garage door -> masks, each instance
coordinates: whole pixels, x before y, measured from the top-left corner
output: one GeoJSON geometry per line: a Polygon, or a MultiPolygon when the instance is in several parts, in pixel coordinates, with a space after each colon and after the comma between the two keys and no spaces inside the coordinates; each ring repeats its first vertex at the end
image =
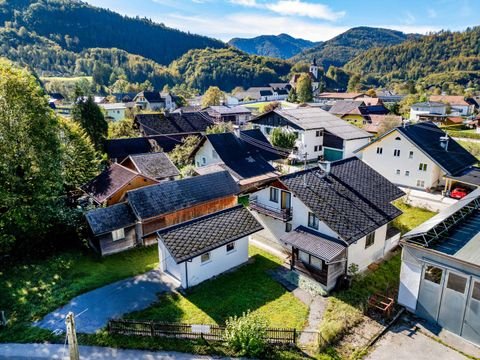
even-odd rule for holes
{"type": "Polygon", "coordinates": [[[470,288],[470,294],[465,315],[464,323],[463,327],[462,336],[471,341],[477,344],[480,344],[480,280],[474,278],[472,280],[472,284],[470,288]]]}
{"type": "Polygon", "coordinates": [[[447,274],[445,284],[443,291],[438,319],[438,324],[444,328],[457,334],[461,334],[463,322],[463,317],[465,310],[469,289],[470,277],[465,275],[450,271],[448,271],[447,274]]]}
{"type": "Polygon", "coordinates": [[[424,269],[418,297],[417,311],[418,315],[433,322],[437,322],[439,308],[445,273],[445,269],[431,265],[425,265],[424,269]]]}

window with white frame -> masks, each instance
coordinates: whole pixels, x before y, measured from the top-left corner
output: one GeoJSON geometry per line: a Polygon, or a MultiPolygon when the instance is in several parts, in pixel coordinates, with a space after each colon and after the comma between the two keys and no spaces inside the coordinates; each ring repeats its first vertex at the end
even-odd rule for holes
{"type": "Polygon", "coordinates": [[[322,147],[321,145],[317,145],[315,146],[314,147],[314,151],[317,152],[322,151],[322,147]]]}
{"type": "Polygon", "coordinates": [[[396,169],[396,175],[400,175],[401,172],[400,169],[396,169]]]}
{"type": "Polygon", "coordinates": [[[422,171],[427,171],[427,164],[423,163],[420,163],[419,166],[419,170],[422,171]]]}
{"type": "Polygon", "coordinates": [[[383,152],[383,148],[381,147],[377,147],[376,152],[378,154],[382,154],[383,152]]]}
{"type": "Polygon", "coordinates": [[[210,252],[207,252],[201,255],[201,263],[205,263],[211,260],[211,256],[210,252]]]}
{"type": "Polygon", "coordinates": [[[409,176],[410,175],[410,171],[406,170],[405,172],[405,176],[409,176]]]}
{"type": "Polygon", "coordinates": [[[206,158],[204,157],[202,157],[202,165],[206,165],[206,158]]]}
{"type": "Polygon", "coordinates": [[[115,241],[121,240],[125,238],[125,233],[123,228],[122,228],[120,229],[119,229],[112,231],[112,240],[115,241]]]}
{"type": "Polygon", "coordinates": [[[412,151],[410,151],[409,154],[409,158],[412,159],[413,157],[414,152],[412,151]]]}
{"type": "Polygon", "coordinates": [[[270,201],[273,202],[278,203],[279,199],[279,190],[277,188],[271,187],[270,190],[270,201]]]}
{"type": "Polygon", "coordinates": [[[318,230],[319,226],[319,221],[315,214],[314,214],[311,212],[309,212],[308,215],[308,227],[313,228],[318,230]]]}
{"type": "Polygon", "coordinates": [[[400,150],[398,149],[394,149],[394,157],[399,157],[400,155],[400,150]]]}
{"type": "Polygon", "coordinates": [[[235,242],[231,242],[226,245],[226,252],[229,253],[235,250],[236,243],[235,242]]]}
{"type": "Polygon", "coordinates": [[[425,181],[423,180],[417,180],[417,184],[416,182],[417,187],[419,187],[424,188],[425,186],[425,181]]]}
{"type": "Polygon", "coordinates": [[[322,137],[323,135],[323,130],[317,130],[316,133],[316,137],[322,137]]]}
{"type": "Polygon", "coordinates": [[[375,240],[375,232],[372,232],[366,236],[365,249],[373,245],[375,240]]]}

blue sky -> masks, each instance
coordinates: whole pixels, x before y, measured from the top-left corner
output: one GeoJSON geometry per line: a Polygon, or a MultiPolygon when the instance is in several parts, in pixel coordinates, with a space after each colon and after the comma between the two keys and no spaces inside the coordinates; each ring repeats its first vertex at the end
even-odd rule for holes
{"type": "Polygon", "coordinates": [[[168,26],[221,39],[227,41],[233,37],[252,37],[265,34],[287,33],[293,36],[315,41],[327,40],[352,27],[361,25],[390,28],[407,32],[425,33],[442,29],[459,30],[480,24],[480,1],[476,0],[368,0],[364,1],[350,0],[230,0],[85,0],[91,4],[110,9],[125,15],[147,17],[157,22],[161,22],[168,26]]]}

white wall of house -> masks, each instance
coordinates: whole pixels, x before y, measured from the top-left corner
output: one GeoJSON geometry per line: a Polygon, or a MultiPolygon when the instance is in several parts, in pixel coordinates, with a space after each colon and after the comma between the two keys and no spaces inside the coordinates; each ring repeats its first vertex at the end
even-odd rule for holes
{"type": "Polygon", "coordinates": [[[343,158],[347,158],[350,157],[355,156],[354,151],[365,145],[369,143],[370,139],[371,138],[362,138],[360,139],[344,140],[344,147],[343,158]]]}
{"type": "Polygon", "coordinates": [[[196,167],[200,167],[209,165],[213,164],[222,163],[222,161],[219,156],[216,152],[208,139],[207,139],[197,152],[195,155],[195,165],[196,167]]]}
{"type": "Polygon", "coordinates": [[[307,160],[314,160],[318,159],[318,156],[322,156],[324,152],[323,149],[323,135],[324,131],[320,129],[318,130],[307,130],[301,133],[299,137],[299,142],[304,145],[298,148],[299,152],[299,157],[300,155],[303,159],[303,155],[306,151],[307,155],[307,160]],[[317,136],[317,131],[320,131],[320,136],[317,136]]]}
{"type": "Polygon", "coordinates": [[[430,106],[417,106],[413,105],[410,110],[410,120],[412,120],[417,121],[419,116],[419,115],[432,114],[442,115],[446,115],[447,108],[446,105],[430,106]]]}
{"type": "Polygon", "coordinates": [[[110,109],[106,110],[106,116],[113,119],[113,121],[119,121],[124,119],[125,117],[125,107],[121,108],[113,109],[110,109]]]}
{"type": "Polygon", "coordinates": [[[460,105],[452,104],[451,105],[451,109],[449,115],[454,116],[468,116],[472,114],[473,114],[474,108],[474,106],[472,105],[464,105],[458,104],[460,105]]]}
{"type": "Polygon", "coordinates": [[[436,186],[444,183],[444,173],[436,163],[435,163],[410,141],[397,131],[394,131],[382,139],[362,150],[362,160],[393,183],[398,185],[422,190],[436,186]],[[420,170],[420,164],[426,164],[426,171],[420,170]],[[400,156],[394,156],[394,150],[400,150],[400,156]],[[380,147],[381,153],[377,151],[380,147]],[[400,140],[395,139],[400,138],[400,140]]]}
{"type": "Polygon", "coordinates": [[[363,271],[372,263],[379,260],[384,256],[385,250],[385,245],[387,228],[388,224],[386,224],[376,230],[375,231],[375,236],[373,244],[366,248],[366,237],[361,238],[348,247],[348,266],[353,263],[359,266],[359,271],[363,271]]]}
{"type": "Polygon", "coordinates": [[[227,252],[227,244],[216,249],[210,251],[210,261],[202,262],[200,255],[188,261],[178,264],[176,264],[165,246],[159,240],[159,250],[160,270],[171,275],[181,282],[183,288],[191,287],[240,265],[245,264],[248,260],[248,246],[249,236],[234,241],[234,250],[227,252]]]}

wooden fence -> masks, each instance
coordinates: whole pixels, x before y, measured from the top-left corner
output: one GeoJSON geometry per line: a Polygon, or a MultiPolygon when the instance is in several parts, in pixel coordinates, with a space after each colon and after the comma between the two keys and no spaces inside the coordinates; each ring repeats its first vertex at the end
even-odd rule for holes
{"type": "MultiPolygon", "coordinates": [[[[164,337],[190,339],[196,339],[200,338],[213,341],[222,341],[224,338],[225,326],[198,324],[170,323],[162,322],[127,320],[110,320],[108,323],[108,332],[112,334],[158,337],[164,337]]],[[[296,329],[267,328],[267,338],[270,343],[279,344],[296,344],[298,336],[296,329]]]]}

